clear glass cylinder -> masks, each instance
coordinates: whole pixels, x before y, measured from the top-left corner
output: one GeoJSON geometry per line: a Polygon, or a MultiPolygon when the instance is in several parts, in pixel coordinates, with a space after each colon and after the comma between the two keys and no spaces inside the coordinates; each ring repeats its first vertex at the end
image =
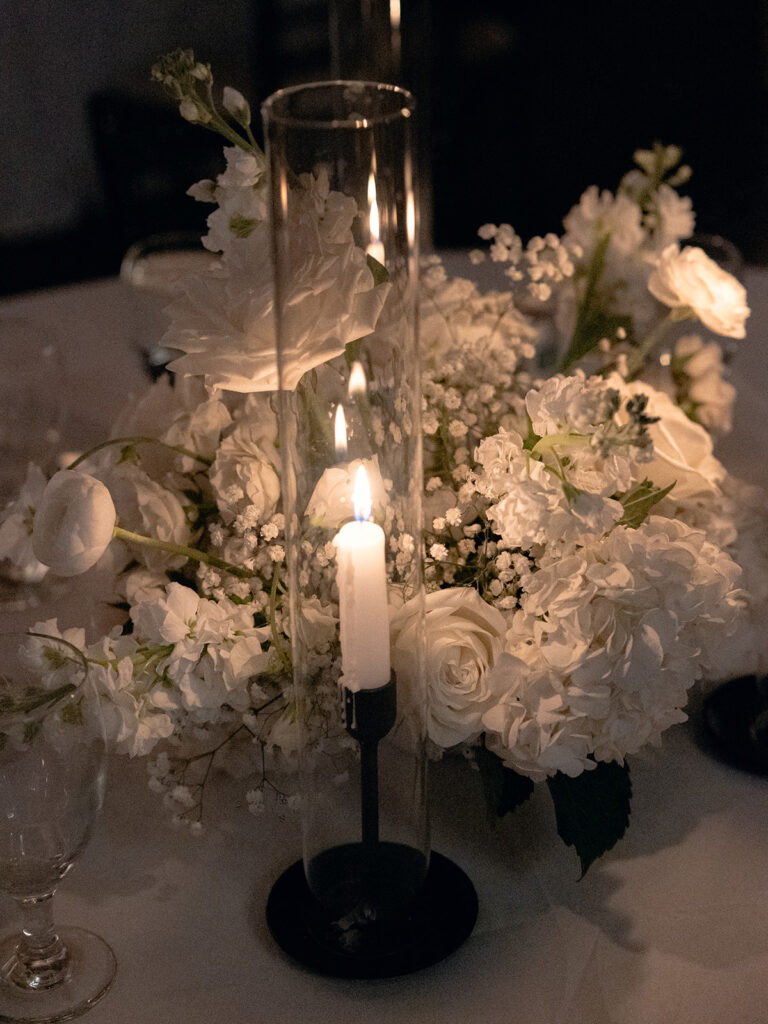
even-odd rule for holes
{"type": "Polygon", "coordinates": [[[281,425],[281,445],[294,687],[292,712],[303,733],[301,764],[304,861],[308,885],[332,920],[343,921],[346,942],[362,922],[399,916],[420,889],[430,863],[426,787],[422,549],[421,526],[422,467],[417,312],[418,261],[414,153],[414,103],[409,93],[392,86],[361,82],[328,82],[281,90],[262,106],[270,170],[281,425]]]}

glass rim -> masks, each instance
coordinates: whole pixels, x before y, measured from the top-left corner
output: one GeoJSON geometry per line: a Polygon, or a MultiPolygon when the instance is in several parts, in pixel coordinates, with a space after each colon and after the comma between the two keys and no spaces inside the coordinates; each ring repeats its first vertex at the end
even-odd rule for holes
{"type": "Polygon", "coordinates": [[[415,113],[416,101],[412,93],[403,87],[392,84],[369,80],[339,79],[332,79],[299,84],[283,88],[274,92],[263,101],[260,108],[264,121],[284,126],[323,130],[340,128],[365,129],[411,117],[415,113]],[[399,96],[402,101],[401,106],[386,113],[379,113],[375,115],[328,119],[313,117],[306,118],[277,112],[277,106],[282,101],[301,94],[324,89],[347,89],[354,87],[367,91],[399,96]]]}
{"type": "MultiPolygon", "coordinates": [[[[76,682],[65,684],[60,688],[49,691],[50,699],[44,701],[39,705],[15,709],[3,709],[0,713],[0,729],[10,723],[21,721],[36,721],[44,718],[55,709],[79,697],[93,685],[88,661],[83,651],[66,639],[38,631],[20,629],[0,631],[0,642],[28,639],[35,639],[65,647],[71,654],[73,663],[79,663],[80,679],[76,682]]],[[[2,665],[0,667],[0,680],[3,676],[2,665]]]]}

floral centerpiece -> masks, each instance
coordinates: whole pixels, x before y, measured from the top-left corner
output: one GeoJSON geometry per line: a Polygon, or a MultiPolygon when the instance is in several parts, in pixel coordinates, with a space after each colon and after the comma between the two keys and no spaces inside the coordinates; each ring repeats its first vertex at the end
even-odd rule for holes
{"type": "MultiPolygon", "coordinates": [[[[754,671],[766,662],[762,628],[768,564],[763,495],[729,475],[713,454],[712,435],[729,429],[734,392],[726,379],[720,339],[743,339],[749,311],[744,288],[697,248],[681,246],[695,226],[690,202],[676,191],[690,173],[675,146],[641,150],[615,193],[589,188],[564,220],[564,233],[522,241],[507,223],[479,228],[488,249],[469,254],[474,264],[489,260],[500,287],[484,292],[470,280],[449,277],[437,256],[423,261],[421,312],[424,407],[428,732],[434,756],[458,748],[480,772],[492,814],[510,812],[541,782],[552,794],[561,838],[576,846],[583,870],[622,835],[627,824],[631,791],[627,758],[684,719],[688,693],[697,680],[754,671]]],[[[249,809],[259,813],[272,799],[296,801],[276,783],[296,755],[298,722],[308,712],[293,699],[287,620],[265,159],[251,132],[248,103],[230,87],[215,101],[210,68],[179,50],[152,70],[178,101],[182,116],[224,135],[226,167],[216,179],[195,184],[189,194],[214,206],[203,242],[219,259],[206,275],[190,277],[171,307],[163,344],[179,352],[166,375],[125,408],[108,439],[49,480],[31,466],[22,494],[4,510],[0,546],[4,557],[40,561],[62,576],[110,565],[126,624],[97,639],[76,628],[63,632],[93,667],[117,750],[148,759],[151,787],[164,794],[177,822],[201,829],[211,766],[231,767],[242,777],[249,809]]],[[[296,183],[305,200],[294,230],[303,233],[306,258],[296,270],[294,386],[302,374],[379,331],[387,274],[353,245],[350,227],[357,211],[320,176],[296,183]]],[[[304,622],[320,659],[331,665],[339,594],[326,582],[304,622]]],[[[409,658],[409,604],[391,610],[392,663],[409,658]]],[[[317,500],[313,513],[334,516],[355,468],[350,464],[317,500]]],[[[58,634],[56,620],[39,624],[40,632],[58,634]]]]}

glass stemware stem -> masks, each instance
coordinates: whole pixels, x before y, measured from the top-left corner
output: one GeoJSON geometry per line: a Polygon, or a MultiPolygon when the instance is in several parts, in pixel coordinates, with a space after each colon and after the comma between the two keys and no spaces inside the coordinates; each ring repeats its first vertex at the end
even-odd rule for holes
{"type": "Polygon", "coordinates": [[[20,939],[11,962],[3,967],[6,978],[18,986],[26,989],[41,990],[50,988],[65,980],[68,974],[69,956],[66,947],[56,932],[53,916],[53,891],[43,895],[23,898],[17,897],[16,901],[22,912],[23,920],[20,939]]]}

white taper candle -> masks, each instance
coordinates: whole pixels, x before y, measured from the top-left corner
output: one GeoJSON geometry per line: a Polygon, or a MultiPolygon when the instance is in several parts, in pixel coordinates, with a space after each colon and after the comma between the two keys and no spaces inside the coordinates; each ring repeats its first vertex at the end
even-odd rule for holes
{"type": "Polygon", "coordinates": [[[390,652],[384,531],[370,519],[370,491],[364,467],[360,466],[356,476],[354,497],[356,521],[345,523],[334,538],[337,555],[337,575],[342,663],[342,683],[350,690],[372,689],[385,685],[390,678],[390,652]]]}

